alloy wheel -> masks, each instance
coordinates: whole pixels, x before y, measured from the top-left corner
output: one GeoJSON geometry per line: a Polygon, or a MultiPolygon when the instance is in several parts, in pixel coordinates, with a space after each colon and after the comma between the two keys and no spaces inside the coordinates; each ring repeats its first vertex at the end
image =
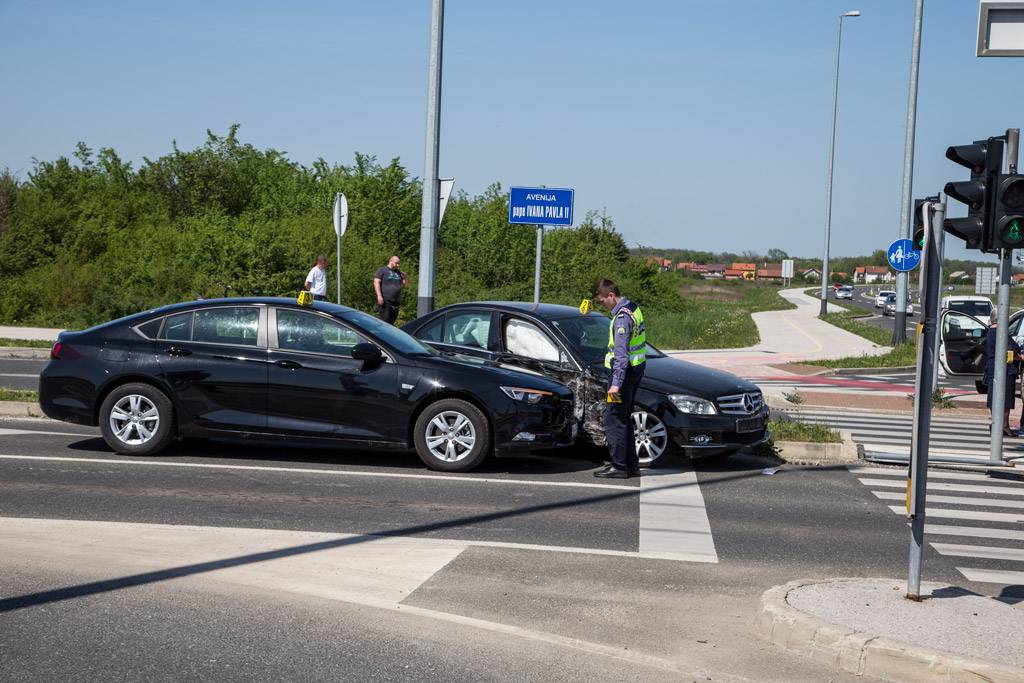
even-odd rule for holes
{"type": "Polygon", "coordinates": [[[476,431],[471,420],[465,415],[457,411],[444,411],[435,416],[427,425],[425,437],[427,448],[433,457],[445,462],[458,462],[467,457],[473,450],[477,440],[476,431]]]}
{"type": "Polygon", "coordinates": [[[160,423],[159,409],[146,397],[138,394],[129,394],[117,401],[111,409],[109,417],[110,428],[115,437],[124,444],[135,446],[144,444],[150,441],[158,431],[160,423]]]}
{"type": "Polygon", "coordinates": [[[643,410],[638,410],[632,414],[635,444],[640,466],[650,466],[666,453],[668,446],[668,434],[664,423],[655,415],[643,410]]]}

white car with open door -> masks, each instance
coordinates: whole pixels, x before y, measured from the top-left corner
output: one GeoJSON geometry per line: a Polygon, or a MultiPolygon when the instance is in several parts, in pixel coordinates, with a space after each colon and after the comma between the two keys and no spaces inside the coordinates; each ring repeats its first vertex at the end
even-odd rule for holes
{"type": "MultiPolygon", "coordinates": [[[[989,323],[986,317],[976,317],[955,309],[942,309],[940,318],[939,376],[964,376],[974,378],[979,393],[985,393],[984,378],[986,361],[985,346],[985,338],[989,331],[989,323]]],[[[1010,315],[1009,326],[1011,336],[1020,344],[1024,344],[1024,334],[1021,329],[1024,318],[1024,311],[1018,311],[1010,315]]]]}

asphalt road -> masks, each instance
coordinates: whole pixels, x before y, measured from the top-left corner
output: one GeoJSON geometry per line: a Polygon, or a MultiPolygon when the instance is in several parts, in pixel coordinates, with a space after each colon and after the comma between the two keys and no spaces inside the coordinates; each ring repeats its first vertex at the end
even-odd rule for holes
{"type": "MultiPolygon", "coordinates": [[[[833,295],[829,296],[829,301],[843,306],[859,308],[873,314],[871,318],[861,320],[861,322],[880,328],[891,333],[895,322],[894,317],[882,316],[882,308],[875,308],[874,304],[875,298],[868,294],[869,291],[890,288],[895,289],[895,285],[855,285],[853,299],[835,299],[833,295]]],[[[919,298],[916,290],[911,290],[911,300],[915,309],[915,315],[907,317],[907,326],[908,338],[910,333],[915,332],[918,319],[919,298]]],[[[820,296],[820,292],[815,292],[814,296],[820,296]]]]}
{"type": "MultiPolygon", "coordinates": [[[[653,531],[644,519],[666,502],[644,490],[657,476],[602,485],[590,475],[595,465],[580,452],[492,460],[475,473],[452,475],[427,472],[413,455],[259,447],[249,444],[184,442],[157,459],[114,456],[92,429],[43,421],[0,421],[0,536],[28,523],[22,552],[0,554],[0,611],[6,612],[0,635],[0,679],[49,680],[60,678],[284,678],[386,680],[672,680],[733,675],[759,680],[844,680],[766,645],[752,630],[761,592],[797,578],[827,576],[904,576],[909,536],[902,519],[844,467],[807,468],[785,465],[768,475],[772,461],[746,455],[695,466],[696,484],[672,485],[690,497],[678,514],[706,516],[709,532],[678,536],[680,544],[713,542],[712,561],[657,559],[640,551],[653,531]],[[194,563],[189,539],[255,529],[264,534],[358,534],[345,542],[373,548],[388,539],[456,547],[453,556],[426,572],[392,609],[363,598],[312,594],[286,578],[257,584],[250,575],[273,563],[222,541],[202,546],[222,563],[194,563]],[[145,552],[89,540],[110,524],[152,524],[126,538],[141,544],[167,528],[174,533],[145,552]],[[67,524],[74,519],[82,530],[47,552],[49,525],[67,524]],[[182,558],[164,569],[157,556],[179,542],[182,558]],[[242,579],[232,580],[222,567],[228,558],[241,567],[242,579]]],[[[926,549],[926,579],[959,583],[982,593],[994,591],[990,584],[965,582],[954,559],[926,549]]],[[[374,557],[372,571],[416,572],[420,563],[411,555],[393,561],[374,557]]],[[[300,544],[287,551],[300,564],[342,543],[300,544]]],[[[344,571],[329,582],[349,579],[344,571]]]]}
{"type": "Polygon", "coordinates": [[[46,360],[24,359],[0,358],[0,388],[17,389],[38,389],[38,376],[46,364],[46,360]]]}

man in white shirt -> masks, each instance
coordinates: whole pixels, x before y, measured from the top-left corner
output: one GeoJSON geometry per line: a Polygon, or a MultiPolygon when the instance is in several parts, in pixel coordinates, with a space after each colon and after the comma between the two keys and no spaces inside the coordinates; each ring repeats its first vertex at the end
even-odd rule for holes
{"type": "Polygon", "coordinates": [[[305,280],[304,287],[304,291],[310,291],[314,300],[322,301],[326,299],[326,285],[327,287],[326,272],[327,260],[325,255],[319,255],[316,260],[316,264],[310,271],[305,280]]]}

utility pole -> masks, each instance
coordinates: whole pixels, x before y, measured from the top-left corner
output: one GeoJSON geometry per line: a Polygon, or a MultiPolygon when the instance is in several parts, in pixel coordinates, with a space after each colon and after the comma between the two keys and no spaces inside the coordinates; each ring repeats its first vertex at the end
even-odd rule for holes
{"type": "Polygon", "coordinates": [[[427,116],[420,245],[417,315],[422,316],[432,311],[434,307],[435,264],[436,239],[439,220],[439,152],[444,4],[444,0],[432,0],[431,32],[428,71],[427,116]]]}
{"type": "MultiPolygon", "coordinates": [[[[911,225],[912,189],[918,86],[919,63],[924,0],[916,0],[910,79],[908,90],[908,99],[903,176],[901,196],[900,219],[900,237],[906,239],[910,238],[911,225]]],[[[906,306],[908,295],[909,273],[898,272],[896,283],[896,306],[892,341],[894,345],[906,341],[906,306]]]]}

